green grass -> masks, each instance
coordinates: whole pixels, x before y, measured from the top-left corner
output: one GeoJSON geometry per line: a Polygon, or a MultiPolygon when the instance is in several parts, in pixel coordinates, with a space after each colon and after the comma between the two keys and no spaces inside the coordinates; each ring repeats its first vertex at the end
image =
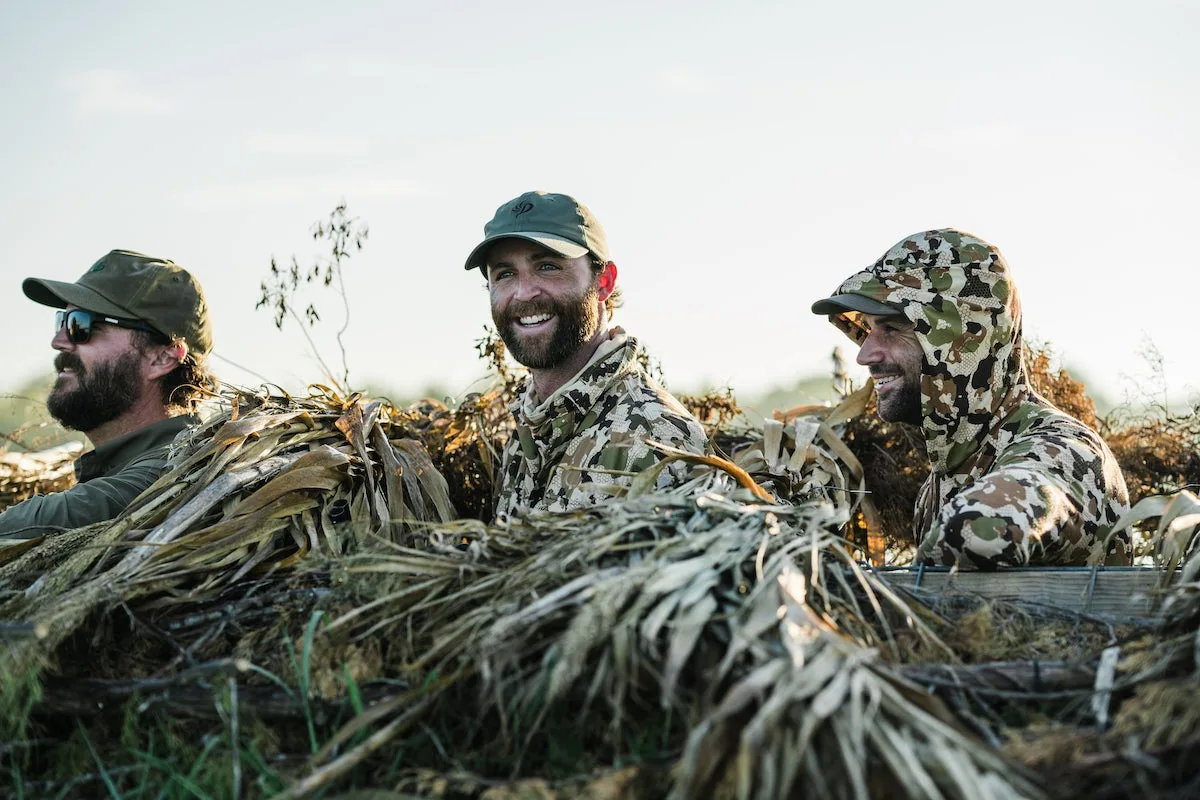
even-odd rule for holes
{"type": "MultiPolygon", "coordinates": [[[[19,798],[96,797],[142,800],[273,797],[312,769],[310,760],[349,720],[366,709],[363,694],[347,663],[338,668],[345,711],[331,719],[316,713],[314,670],[323,668],[318,656],[323,612],[316,612],[307,619],[298,637],[285,640],[281,673],[251,665],[249,683],[277,687],[303,711],[301,720],[265,723],[238,707],[239,690],[244,704],[246,680],[216,679],[211,700],[220,720],[200,720],[175,716],[136,697],[118,709],[68,725],[51,721],[26,726],[26,734],[35,739],[33,747],[15,749],[0,777],[1,794],[19,798]]],[[[425,723],[396,739],[327,792],[331,794],[358,787],[395,786],[400,778],[418,768],[443,773],[465,772],[500,778],[534,773],[550,781],[589,773],[599,764],[618,766],[648,762],[677,752],[686,732],[679,718],[650,703],[625,711],[638,717],[637,735],[616,741],[608,728],[580,729],[582,698],[566,698],[547,707],[537,698],[511,706],[506,737],[496,716],[463,715],[459,709],[476,706],[475,683],[450,681],[443,691],[443,676],[431,670],[421,683],[423,690],[442,694],[425,723]]],[[[366,740],[379,726],[355,732],[332,756],[348,752],[366,740]]]]}
{"type": "MultiPolygon", "coordinates": [[[[192,798],[270,797],[285,788],[288,782],[275,761],[263,754],[275,750],[275,734],[256,725],[244,732],[236,743],[230,739],[227,727],[208,727],[155,715],[124,726],[120,732],[104,721],[78,722],[74,733],[24,763],[14,758],[8,768],[12,797],[102,797],[123,800],[180,800],[192,798]]],[[[302,757],[291,760],[297,768],[303,764],[302,757]]]]}
{"type": "MultiPolygon", "coordinates": [[[[348,709],[341,719],[318,721],[310,697],[313,687],[314,651],[324,614],[317,610],[308,620],[298,643],[285,638],[286,662],[294,673],[286,678],[254,664],[249,668],[259,686],[265,681],[277,687],[303,709],[303,725],[265,723],[239,712],[237,701],[239,686],[232,677],[213,687],[213,703],[221,721],[179,718],[145,706],[143,699],[133,698],[121,708],[106,715],[75,721],[73,728],[49,721],[40,728],[31,722],[29,713],[39,696],[37,681],[8,679],[6,695],[11,709],[5,722],[11,743],[33,736],[37,746],[12,748],[6,767],[0,774],[0,794],[20,798],[65,797],[101,797],[125,800],[169,800],[195,798],[271,797],[289,786],[289,778],[307,773],[308,759],[354,715],[364,711],[364,698],[347,664],[340,669],[348,709]]],[[[407,746],[388,751],[389,766],[372,764],[386,776],[402,769],[407,746]]],[[[368,730],[359,733],[345,747],[353,747],[372,733],[368,730]]]]}

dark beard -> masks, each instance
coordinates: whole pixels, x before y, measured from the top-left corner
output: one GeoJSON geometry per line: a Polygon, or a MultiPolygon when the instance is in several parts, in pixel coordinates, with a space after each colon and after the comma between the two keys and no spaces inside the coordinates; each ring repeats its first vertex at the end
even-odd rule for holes
{"type": "Polygon", "coordinates": [[[918,426],[922,424],[921,393],[919,384],[914,386],[907,379],[903,386],[889,404],[886,415],[880,406],[880,417],[889,422],[899,422],[918,426]]]}
{"type": "Polygon", "coordinates": [[[877,411],[880,418],[888,422],[897,422],[920,426],[923,420],[921,386],[921,369],[916,365],[909,365],[910,369],[905,369],[904,365],[888,363],[872,367],[871,371],[873,375],[884,375],[900,373],[902,377],[902,384],[899,389],[890,391],[886,402],[877,395],[877,411]]]}
{"type": "Polygon", "coordinates": [[[62,378],[58,379],[47,400],[47,407],[51,415],[64,427],[86,433],[116,419],[129,410],[138,399],[141,380],[139,362],[142,354],[135,349],[86,369],[78,357],[72,353],[60,353],[55,359],[56,371],[68,366],[75,371],[76,385],[73,389],[60,386],[62,378]]]}
{"type": "Polygon", "coordinates": [[[594,336],[599,326],[598,285],[595,281],[579,299],[558,303],[551,301],[511,305],[503,315],[493,311],[493,320],[508,350],[516,361],[531,369],[550,369],[558,366],[572,357],[582,345],[594,336]],[[549,341],[542,345],[532,345],[522,341],[518,321],[520,317],[542,313],[552,314],[556,319],[554,330],[549,341]]]}

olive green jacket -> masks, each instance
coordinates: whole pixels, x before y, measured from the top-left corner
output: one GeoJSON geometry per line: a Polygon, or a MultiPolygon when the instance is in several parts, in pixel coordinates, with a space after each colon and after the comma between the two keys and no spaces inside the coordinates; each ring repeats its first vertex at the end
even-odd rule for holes
{"type": "Polygon", "coordinates": [[[80,527],[116,518],[133,500],[159,478],[165,470],[169,445],[182,430],[198,421],[193,415],[182,415],[163,420],[106,443],[81,456],[74,464],[77,484],[66,491],[32,497],[0,513],[0,537],[23,539],[80,527]]]}

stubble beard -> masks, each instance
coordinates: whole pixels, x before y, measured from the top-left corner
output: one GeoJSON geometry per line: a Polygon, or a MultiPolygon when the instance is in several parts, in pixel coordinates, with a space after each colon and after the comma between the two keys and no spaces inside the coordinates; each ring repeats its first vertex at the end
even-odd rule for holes
{"type": "Polygon", "coordinates": [[[65,385],[63,376],[59,376],[47,400],[47,408],[52,417],[65,427],[86,433],[116,419],[131,409],[139,396],[141,380],[140,364],[141,352],[131,350],[86,369],[74,353],[59,353],[54,362],[56,372],[69,367],[74,371],[75,387],[65,385]]]}
{"type": "Polygon", "coordinates": [[[567,361],[588,341],[594,336],[599,327],[598,284],[594,281],[587,291],[576,299],[563,302],[541,301],[535,303],[513,304],[502,314],[493,309],[493,321],[508,350],[517,362],[531,369],[552,369],[567,361]],[[552,314],[555,319],[553,332],[545,343],[529,341],[520,330],[519,317],[544,313],[552,314]]]}

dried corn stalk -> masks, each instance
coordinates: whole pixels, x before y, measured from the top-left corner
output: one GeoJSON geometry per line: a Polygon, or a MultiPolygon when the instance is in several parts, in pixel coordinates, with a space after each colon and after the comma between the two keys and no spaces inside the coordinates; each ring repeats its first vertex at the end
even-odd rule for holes
{"type": "Polygon", "coordinates": [[[20,453],[8,452],[0,453],[0,511],[37,494],[61,491],[74,484],[73,464],[83,447],[79,442],[70,442],[47,450],[20,453]]]}
{"type": "Polygon", "coordinates": [[[381,403],[339,397],[329,391],[306,398],[276,398],[243,394],[232,397],[228,407],[176,447],[168,472],[115,521],[30,543],[37,546],[0,567],[0,583],[12,594],[0,608],[0,618],[26,623],[37,635],[0,651],[0,674],[20,677],[3,688],[4,705],[17,708],[44,659],[92,613],[146,596],[161,604],[194,604],[209,601],[246,576],[289,567],[315,553],[334,558],[371,541],[403,542],[427,525],[446,522],[455,517],[446,484],[419,442],[398,435],[393,410],[381,403]]]}
{"type": "Polygon", "coordinates": [[[382,703],[351,724],[318,757],[313,772],[287,795],[302,797],[337,779],[396,736],[421,725],[433,731],[454,763],[481,765],[475,753],[484,748],[496,762],[512,765],[545,746],[544,720],[557,714],[577,714],[579,730],[607,743],[598,763],[622,757],[622,745],[642,724],[649,703],[693,730],[672,775],[675,798],[707,797],[725,770],[735,771],[739,798],[773,798],[801,785],[822,796],[864,797],[880,785],[914,797],[1037,797],[1032,781],[991,748],[960,728],[938,702],[897,676],[887,657],[900,655],[891,628],[898,620],[931,649],[940,645],[903,600],[848,555],[837,536],[850,510],[823,499],[788,506],[762,503],[730,477],[731,471],[704,473],[676,491],[641,494],[573,514],[535,514],[500,528],[463,523],[431,529],[429,549],[362,554],[347,560],[345,582],[373,586],[367,577],[404,577],[331,624],[330,633],[361,638],[384,636],[394,647],[415,690],[382,703]],[[446,715],[480,721],[474,735],[437,728],[446,715]],[[337,746],[370,729],[370,741],[332,758],[337,746]]]}
{"type": "Polygon", "coordinates": [[[413,687],[369,708],[327,744],[289,794],[302,797],[346,774],[408,730],[437,731],[447,718],[472,722],[473,733],[437,737],[457,763],[537,771],[527,754],[548,736],[547,717],[566,712],[603,747],[601,759],[621,757],[650,707],[692,732],[675,740],[674,796],[699,798],[730,774],[741,798],[773,797],[793,786],[848,798],[892,789],[915,796],[957,797],[1035,795],[1037,790],[1005,760],[957,727],[936,701],[905,683],[890,665],[903,654],[895,629],[954,660],[911,607],[854,560],[839,537],[863,498],[861,475],[836,434],[862,398],[855,394],[840,409],[813,409],[786,416],[738,452],[735,462],[670,453],[699,463],[690,483],[669,492],[653,492],[652,474],[641,475],[624,498],[573,514],[535,515],[500,526],[453,517],[452,491],[433,461],[471,480],[491,474],[493,435],[504,416],[495,397],[468,400],[465,411],[417,415],[327,391],[302,399],[241,395],[174,453],[171,471],[114,523],[47,539],[0,568],[0,586],[9,591],[0,618],[26,623],[37,635],[0,652],[0,671],[23,679],[6,681],[0,699],[16,719],[43,661],[93,614],[123,602],[137,608],[188,608],[213,601],[246,579],[306,563],[333,569],[334,588],[344,610],[325,628],[327,636],[389,642],[389,674],[413,687]]]}

